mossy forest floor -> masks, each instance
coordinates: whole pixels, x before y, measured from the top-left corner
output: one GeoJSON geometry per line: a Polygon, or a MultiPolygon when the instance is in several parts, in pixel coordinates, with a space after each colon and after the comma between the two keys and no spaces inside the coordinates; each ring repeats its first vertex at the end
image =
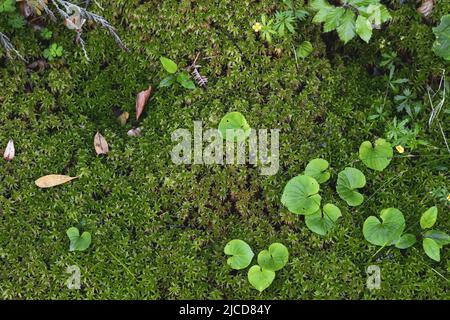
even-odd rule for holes
{"type": "MultiPolygon", "coordinates": [[[[281,1],[179,1],[97,0],[103,11],[93,1],[89,9],[104,16],[114,25],[131,52],[122,52],[105,30],[90,27],[84,33],[90,63],[74,43],[74,32],[52,22],[47,26],[53,33],[52,40],[44,40],[28,27],[8,33],[16,48],[31,62],[42,58],[42,51],[54,42],[64,47],[63,57],[51,61],[49,69],[29,72],[21,61],[0,59],[0,149],[12,138],[16,147],[16,157],[10,162],[0,162],[0,298],[105,299],[449,299],[450,250],[444,248],[439,264],[425,255],[420,242],[406,251],[390,247],[380,251],[364,239],[361,229],[366,218],[392,206],[404,212],[408,231],[420,234],[419,217],[429,206],[439,206],[438,229],[449,231],[449,155],[438,127],[426,126],[431,110],[426,98],[426,85],[435,87],[447,63],[432,52],[433,28],[450,8],[447,1],[438,1],[431,17],[425,21],[416,11],[415,2],[384,1],[391,11],[392,21],[375,32],[369,44],[355,38],[344,46],[335,33],[322,33],[322,26],[311,23],[311,17],[297,25],[296,33],[268,44],[257,37],[251,26],[264,14],[272,15],[282,6],[281,1]],[[240,111],[253,128],[280,128],[280,169],[276,175],[263,177],[253,165],[174,165],[171,160],[171,133],[178,128],[193,129],[193,120],[203,121],[204,128],[215,128],[228,111],[240,111]],[[424,108],[407,126],[420,128],[416,138],[429,142],[398,154],[382,173],[367,169],[358,159],[358,149],[362,141],[385,137],[392,121],[407,118],[406,113],[397,112],[393,92],[388,91],[385,119],[368,120],[377,101],[383,100],[387,88],[386,70],[380,67],[383,53],[396,52],[396,77],[409,79],[407,87],[414,91],[424,108]],[[310,159],[324,157],[333,168],[331,182],[320,188],[323,201],[336,203],[344,215],[331,234],[323,238],[307,229],[302,217],[289,212],[279,201],[286,182],[302,171],[310,159]],[[289,263],[278,273],[272,285],[261,294],[248,283],[246,271],[232,271],[222,250],[230,239],[243,239],[257,252],[278,241],[289,249],[289,263]],[[165,75],[158,57],[169,56],[183,69],[191,63],[200,52],[200,72],[209,78],[208,89],[156,88],[165,75]],[[335,194],[336,174],[350,164],[364,171],[368,185],[361,191],[367,200],[359,207],[351,208],[335,194]],[[92,235],[92,245],[84,252],[70,252],[66,230],[82,222],[92,235]],[[82,176],[68,184],[50,189],[38,189],[34,183],[37,178],[52,173],[82,176]],[[155,90],[140,121],[135,121],[135,95],[152,84],[155,90]],[[369,291],[366,287],[366,268],[373,263],[381,268],[381,289],[369,291]],[[81,290],[68,290],[66,267],[77,264],[81,271],[81,290]],[[111,149],[107,156],[96,156],[92,139],[98,130],[107,140],[111,149]],[[292,50],[305,40],[311,41],[315,51],[305,59],[296,59],[292,50]],[[124,127],[118,123],[113,108],[130,112],[130,121],[124,127]],[[139,126],[144,127],[142,137],[128,137],[127,130],[139,126]]],[[[449,113],[442,113],[440,120],[448,137],[449,113]]]]}

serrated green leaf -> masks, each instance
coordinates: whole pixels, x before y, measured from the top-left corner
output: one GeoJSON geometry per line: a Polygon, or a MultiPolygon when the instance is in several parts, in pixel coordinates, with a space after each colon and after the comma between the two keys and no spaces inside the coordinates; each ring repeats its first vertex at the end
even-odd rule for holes
{"type": "Polygon", "coordinates": [[[359,15],[356,20],[356,24],[355,29],[356,27],[356,32],[362,40],[363,40],[367,43],[369,42],[372,35],[372,26],[366,17],[359,15]]]}
{"type": "Polygon", "coordinates": [[[355,37],[356,33],[355,32],[355,13],[350,9],[346,9],[341,19],[340,25],[337,27],[337,31],[340,38],[345,43],[346,43],[355,37]]]}

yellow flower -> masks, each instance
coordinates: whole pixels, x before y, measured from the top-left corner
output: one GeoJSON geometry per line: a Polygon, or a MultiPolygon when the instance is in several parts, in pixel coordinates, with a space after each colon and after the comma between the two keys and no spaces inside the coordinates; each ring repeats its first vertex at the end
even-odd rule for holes
{"type": "Polygon", "coordinates": [[[254,31],[255,32],[259,32],[261,29],[261,24],[258,22],[256,22],[252,27],[252,28],[254,31]]]}
{"type": "Polygon", "coordinates": [[[447,200],[450,201],[450,192],[447,196],[447,200]]]}
{"type": "Polygon", "coordinates": [[[401,154],[404,153],[404,149],[403,146],[399,145],[398,145],[394,148],[396,148],[397,152],[401,154]]]}

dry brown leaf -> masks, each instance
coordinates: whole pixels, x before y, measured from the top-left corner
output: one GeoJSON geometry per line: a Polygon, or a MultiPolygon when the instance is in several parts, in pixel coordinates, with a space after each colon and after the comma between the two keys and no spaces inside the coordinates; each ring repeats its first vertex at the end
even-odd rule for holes
{"type": "Polygon", "coordinates": [[[78,176],[76,177],[72,177],[64,175],[60,175],[50,174],[52,175],[47,175],[40,178],[35,181],[35,184],[40,188],[48,188],[60,185],[68,182],[74,179],[78,178],[78,176]]]}
{"type": "Polygon", "coordinates": [[[105,138],[98,132],[97,132],[94,138],[94,145],[97,155],[102,154],[106,154],[110,151],[109,150],[108,144],[105,138]]]}
{"type": "Polygon", "coordinates": [[[13,140],[9,140],[9,141],[6,148],[4,152],[4,158],[6,161],[10,161],[14,158],[15,154],[15,149],[13,140]]]}
{"type": "Polygon", "coordinates": [[[149,88],[146,90],[139,92],[136,99],[136,120],[138,120],[142,113],[143,113],[145,105],[147,102],[152,92],[152,88],[150,85],[149,88]]]}
{"type": "Polygon", "coordinates": [[[420,13],[425,17],[427,17],[432,13],[434,6],[434,0],[422,0],[422,2],[421,6],[416,10],[420,13]]]}

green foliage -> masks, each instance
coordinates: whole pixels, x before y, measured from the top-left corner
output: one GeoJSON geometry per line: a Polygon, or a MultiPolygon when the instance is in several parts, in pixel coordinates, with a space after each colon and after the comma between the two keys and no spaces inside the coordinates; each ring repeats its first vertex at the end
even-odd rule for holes
{"type": "MultiPolygon", "coordinates": [[[[440,252],[443,246],[450,244],[450,236],[444,232],[437,230],[428,230],[423,234],[423,238],[422,245],[425,252],[427,256],[436,261],[439,262],[441,258],[441,254],[440,252]]],[[[420,219],[420,225],[422,229],[428,229],[433,227],[437,221],[438,211],[437,206],[431,207],[423,213],[420,219]]]]}
{"type": "Polygon", "coordinates": [[[322,212],[319,209],[316,213],[309,215],[305,216],[305,222],[307,227],[312,231],[318,234],[323,236],[327,234],[334,228],[337,221],[342,215],[339,208],[333,204],[328,203],[324,205],[322,212]]]}
{"type": "Polygon", "coordinates": [[[341,40],[346,43],[352,39],[357,35],[363,40],[368,43],[372,35],[372,30],[374,27],[379,28],[381,24],[391,19],[391,17],[386,7],[381,4],[379,0],[368,0],[364,1],[358,0],[344,0],[341,6],[336,7],[325,0],[314,0],[310,2],[311,8],[317,12],[313,19],[313,23],[324,23],[324,32],[328,32],[336,30],[341,40]]]}
{"type": "Polygon", "coordinates": [[[184,88],[192,90],[196,88],[194,83],[187,72],[180,72],[178,69],[178,65],[172,60],[168,58],[164,57],[160,57],[160,61],[165,71],[170,74],[160,82],[159,86],[160,88],[165,87],[169,87],[176,82],[177,82],[184,88]]]}
{"type": "Polygon", "coordinates": [[[313,47],[310,41],[303,41],[300,45],[297,50],[297,55],[301,58],[303,59],[309,56],[313,51],[313,47]]]}
{"type": "Polygon", "coordinates": [[[448,61],[450,58],[450,14],[445,14],[447,15],[442,16],[439,26],[433,28],[433,31],[436,37],[436,39],[433,44],[432,48],[436,55],[443,58],[448,61]]]}
{"type": "Polygon", "coordinates": [[[422,229],[427,229],[433,227],[434,224],[436,223],[438,211],[436,206],[433,206],[423,213],[420,220],[420,225],[422,229]]]}
{"type": "Polygon", "coordinates": [[[261,28],[260,32],[261,34],[261,38],[269,43],[269,44],[272,43],[272,39],[273,37],[277,32],[275,28],[274,21],[273,19],[269,19],[264,13],[261,17],[261,28]]]}
{"type": "Polygon", "coordinates": [[[318,158],[319,159],[314,159],[310,161],[307,165],[305,169],[304,174],[313,178],[320,184],[324,183],[324,182],[328,181],[331,175],[329,168],[329,164],[326,160],[318,158]]]}
{"type": "Polygon", "coordinates": [[[271,270],[265,269],[260,266],[256,265],[254,265],[249,269],[248,274],[248,280],[252,286],[260,292],[264,291],[264,290],[270,286],[275,278],[275,272],[271,270]]]}
{"type": "Polygon", "coordinates": [[[250,134],[251,128],[244,116],[239,112],[229,112],[223,117],[219,123],[218,130],[223,139],[226,139],[232,141],[244,141],[250,134]]]}
{"type": "Polygon", "coordinates": [[[80,236],[80,232],[78,228],[74,227],[70,227],[72,228],[67,229],[66,233],[70,241],[70,244],[69,251],[83,251],[90,247],[91,241],[91,235],[89,232],[85,231],[80,236]]]}
{"type": "Polygon", "coordinates": [[[15,11],[16,11],[16,1],[14,0],[4,0],[0,2],[0,13],[11,13],[15,11]]]}
{"type": "Polygon", "coordinates": [[[227,264],[232,268],[238,270],[243,269],[249,266],[254,256],[253,252],[249,245],[245,242],[238,239],[234,239],[227,243],[224,249],[224,253],[227,255],[231,255],[231,257],[227,259],[227,264]]]}
{"type": "Polygon", "coordinates": [[[388,246],[393,245],[398,242],[405,228],[405,220],[402,212],[395,208],[388,208],[381,211],[380,215],[382,222],[377,217],[373,216],[368,217],[364,223],[363,228],[363,234],[365,239],[372,244],[379,246],[388,246]]]}
{"type": "Polygon", "coordinates": [[[269,246],[268,250],[264,250],[259,253],[257,259],[259,266],[263,269],[267,270],[276,271],[280,270],[287,264],[289,257],[289,253],[287,248],[283,244],[279,243],[274,243],[269,246]]]}
{"type": "Polygon", "coordinates": [[[40,35],[43,39],[47,40],[51,39],[53,34],[52,31],[51,32],[48,28],[44,28],[40,31],[40,35]]]}
{"type": "Polygon", "coordinates": [[[48,48],[44,50],[43,55],[47,60],[51,61],[57,58],[62,57],[63,53],[63,47],[55,43],[52,43],[48,48]]]}
{"type": "Polygon", "coordinates": [[[349,206],[357,206],[361,204],[364,200],[364,196],[355,190],[365,187],[366,181],[364,174],[360,170],[351,167],[347,167],[339,173],[336,186],[336,190],[341,199],[345,200],[349,206]]]}
{"type": "Polygon", "coordinates": [[[305,175],[300,175],[289,180],[284,189],[281,200],[282,204],[287,207],[289,211],[296,214],[307,215],[315,213],[320,208],[321,196],[318,194],[320,187],[317,181],[312,177],[305,175]]]}
{"type": "Polygon", "coordinates": [[[359,149],[359,157],[366,166],[371,169],[379,171],[383,171],[387,167],[391,161],[393,156],[393,152],[391,144],[383,139],[380,138],[375,141],[374,147],[370,141],[364,141],[361,145],[359,149]]]}

